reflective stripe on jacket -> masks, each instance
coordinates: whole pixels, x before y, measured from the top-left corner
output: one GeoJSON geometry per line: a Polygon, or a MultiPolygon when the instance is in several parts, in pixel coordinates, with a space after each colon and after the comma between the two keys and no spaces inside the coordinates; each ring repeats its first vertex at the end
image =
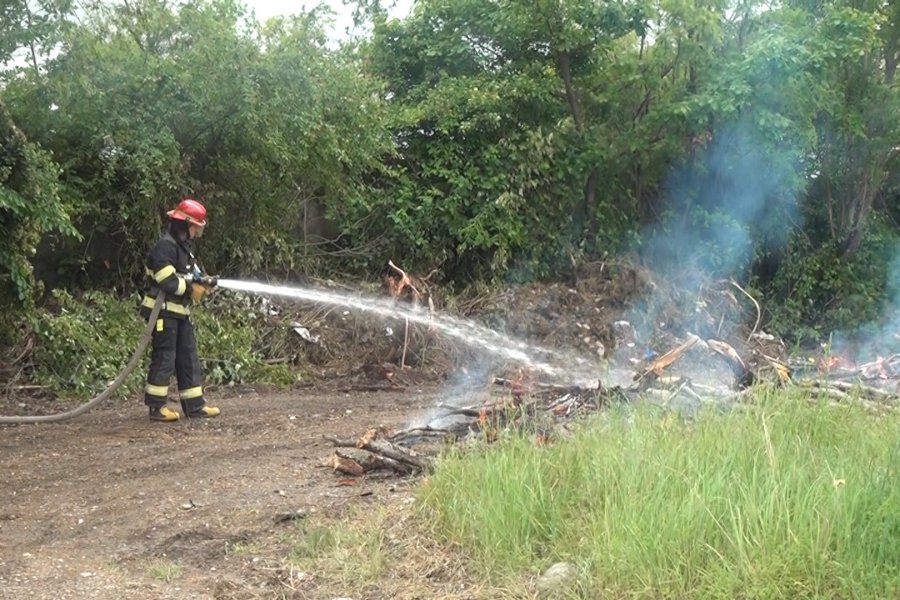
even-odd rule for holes
{"type": "Polygon", "coordinates": [[[166,292],[166,299],[161,312],[162,316],[185,318],[190,314],[191,297],[190,292],[190,279],[196,262],[190,248],[190,243],[178,241],[167,231],[149,251],[145,259],[145,265],[150,284],[148,292],[141,304],[141,312],[146,317],[151,309],[160,290],[166,292]]]}

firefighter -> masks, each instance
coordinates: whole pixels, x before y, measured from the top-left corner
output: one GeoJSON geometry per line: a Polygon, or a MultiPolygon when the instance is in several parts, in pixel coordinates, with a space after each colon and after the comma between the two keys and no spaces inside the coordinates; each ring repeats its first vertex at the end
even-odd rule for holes
{"type": "Polygon", "coordinates": [[[186,417],[214,417],[220,414],[219,408],[206,405],[203,393],[201,365],[190,315],[191,304],[199,299],[206,290],[216,287],[217,278],[204,275],[197,265],[191,247],[192,241],[202,235],[206,222],[206,209],[199,201],[186,197],[174,209],[167,212],[169,219],[168,229],[147,254],[145,264],[150,281],[150,288],[141,305],[141,315],[147,319],[161,289],[165,294],[165,300],[153,331],[151,359],[144,399],[151,420],[167,422],[177,421],[182,415],[166,406],[170,379],[176,376],[181,407],[186,417]]]}

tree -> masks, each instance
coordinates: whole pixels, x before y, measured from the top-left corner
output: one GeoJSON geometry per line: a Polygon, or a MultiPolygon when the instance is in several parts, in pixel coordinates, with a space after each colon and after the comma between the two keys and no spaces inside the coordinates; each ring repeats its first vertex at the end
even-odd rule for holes
{"type": "Polygon", "coordinates": [[[881,195],[889,178],[890,164],[897,159],[896,141],[900,138],[900,129],[896,116],[900,110],[900,94],[893,84],[898,56],[898,10],[896,3],[878,2],[835,3],[822,6],[815,2],[812,13],[820,32],[818,52],[822,82],[817,117],[818,142],[815,153],[818,172],[812,193],[825,200],[809,211],[813,218],[826,218],[829,237],[839,244],[844,256],[850,256],[858,250],[864,239],[876,199],[881,195]]]}
{"type": "MultiPolygon", "coordinates": [[[[4,316],[0,320],[0,337],[8,340],[13,336],[14,325],[23,311],[33,308],[36,293],[32,260],[44,235],[51,232],[75,236],[69,217],[69,208],[59,195],[58,174],[59,168],[50,155],[28,137],[15,122],[6,104],[4,83],[0,80],[0,221],[4,227],[0,247],[0,308],[4,316]]],[[[19,49],[28,47],[33,68],[38,69],[38,48],[52,41],[56,23],[53,19],[64,11],[65,3],[42,3],[45,13],[36,13],[26,1],[6,3],[0,11],[0,62],[9,64],[19,49]]]]}
{"type": "Polygon", "coordinates": [[[309,14],[261,25],[247,17],[241,4],[231,0],[172,3],[157,0],[140,0],[119,5],[96,4],[83,18],[83,25],[70,28],[60,53],[46,65],[46,76],[18,78],[8,89],[17,109],[16,117],[27,134],[50,150],[63,167],[61,178],[64,193],[78,208],[76,226],[84,234],[85,244],[71,247],[61,258],[68,261],[68,284],[77,282],[73,274],[82,274],[81,284],[133,286],[143,276],[142,259],[148,243],[157,236],[165,212],[183,195],[197,195],[207,204],[213,224],[204,245],[204,258],[209,268],[228,273],[289,270],[303,246],[304,202],[315,202],[327,211],[358,192],[360,176],[389,145],[368,80],[357,76],[355,64],[340,53],[327,49],[321,27],[309,14]]]}
{"type": "Polygon", "coordinates": [[[432,0],[419,3],[413,15],[404,21],[376,19],[373,41],[366,49],[373,74],[385,79],[400,157],[382,180],[385,193],[359,209],[385,211],[384,229],[392,232],[395,250],[415,259],[442,262],[448,277],[475,280],[512,271],[528,277],[546,275],[569,263],[569,254],[580,253],[585,242],[612,250],[632,223],[616,169],[619,158],[607,150],[611,129],[620,115],[611,113],[604,87],[609,82],[603,61],[619,43],[624,48],[642,21],[637,3],[550,2],[526,3],[515,1],[471,0],[464,2],[432,0]],[[600,194],[598,182],[608,175],[600,194]]]}

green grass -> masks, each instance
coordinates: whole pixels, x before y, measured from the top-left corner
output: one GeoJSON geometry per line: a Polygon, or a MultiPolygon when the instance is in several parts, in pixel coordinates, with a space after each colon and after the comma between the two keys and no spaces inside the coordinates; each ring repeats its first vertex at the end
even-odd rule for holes
{"type": "Polygon", "coordinates": [[[181,565],[171,562],[163,561],[159,561],[150,566],[150,574],[152,577],[161,581],[170,582],[180,577],[183,572],[183,568],[181,565]]]}
{"type": "Polygon", "coordinates": [[[806,396],[762,389],[752,405],[727,413],[711,412],[690,423],[649,408],[616,410],[597,417],[569,439],[542,447],[523,437],[509,437],[479,452],[447,456],[420,492],[425,517],[441,538],[460,545],[486,580],[498,583],[536,572],[561,559],[578,565],[580,597],[691,598],[900,598],[900,414],[874,415],[859,407],[811,404],[806,396]]]}
{"type": "Polygon", "coordinates": [[[305,521],[299,522],[292,532],[288,560],[293,566],[315,572],[328,572],[335,580],[348,584],[376,581],[386,569],[388,560],[384,545],[385,513],[368,514],[363,522],[356,523],[351,514],[344,520],[331,523],[315,525],[305,521]]]}

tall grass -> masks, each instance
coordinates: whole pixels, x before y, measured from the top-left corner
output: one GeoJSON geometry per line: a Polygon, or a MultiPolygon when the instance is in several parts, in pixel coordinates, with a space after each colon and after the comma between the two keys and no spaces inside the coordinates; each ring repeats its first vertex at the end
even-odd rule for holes
{"type": "Polygon", "coordinates": [[[648,408],[616,410],[596,418],[570,438],[543,447],[524,437],[507,438],[479,453],[446,457],[420,493],[426,516],[442,536],[464,547],[488,580],[513,578],[564,559],[579,566],[579,587],[582,597],[773,598],[900,598],[900,415],[872,415],[860,407],[813,404],[799,395],[763,389],[754,404],[735,411],[704,414],[690,424],[648,408]]]}

